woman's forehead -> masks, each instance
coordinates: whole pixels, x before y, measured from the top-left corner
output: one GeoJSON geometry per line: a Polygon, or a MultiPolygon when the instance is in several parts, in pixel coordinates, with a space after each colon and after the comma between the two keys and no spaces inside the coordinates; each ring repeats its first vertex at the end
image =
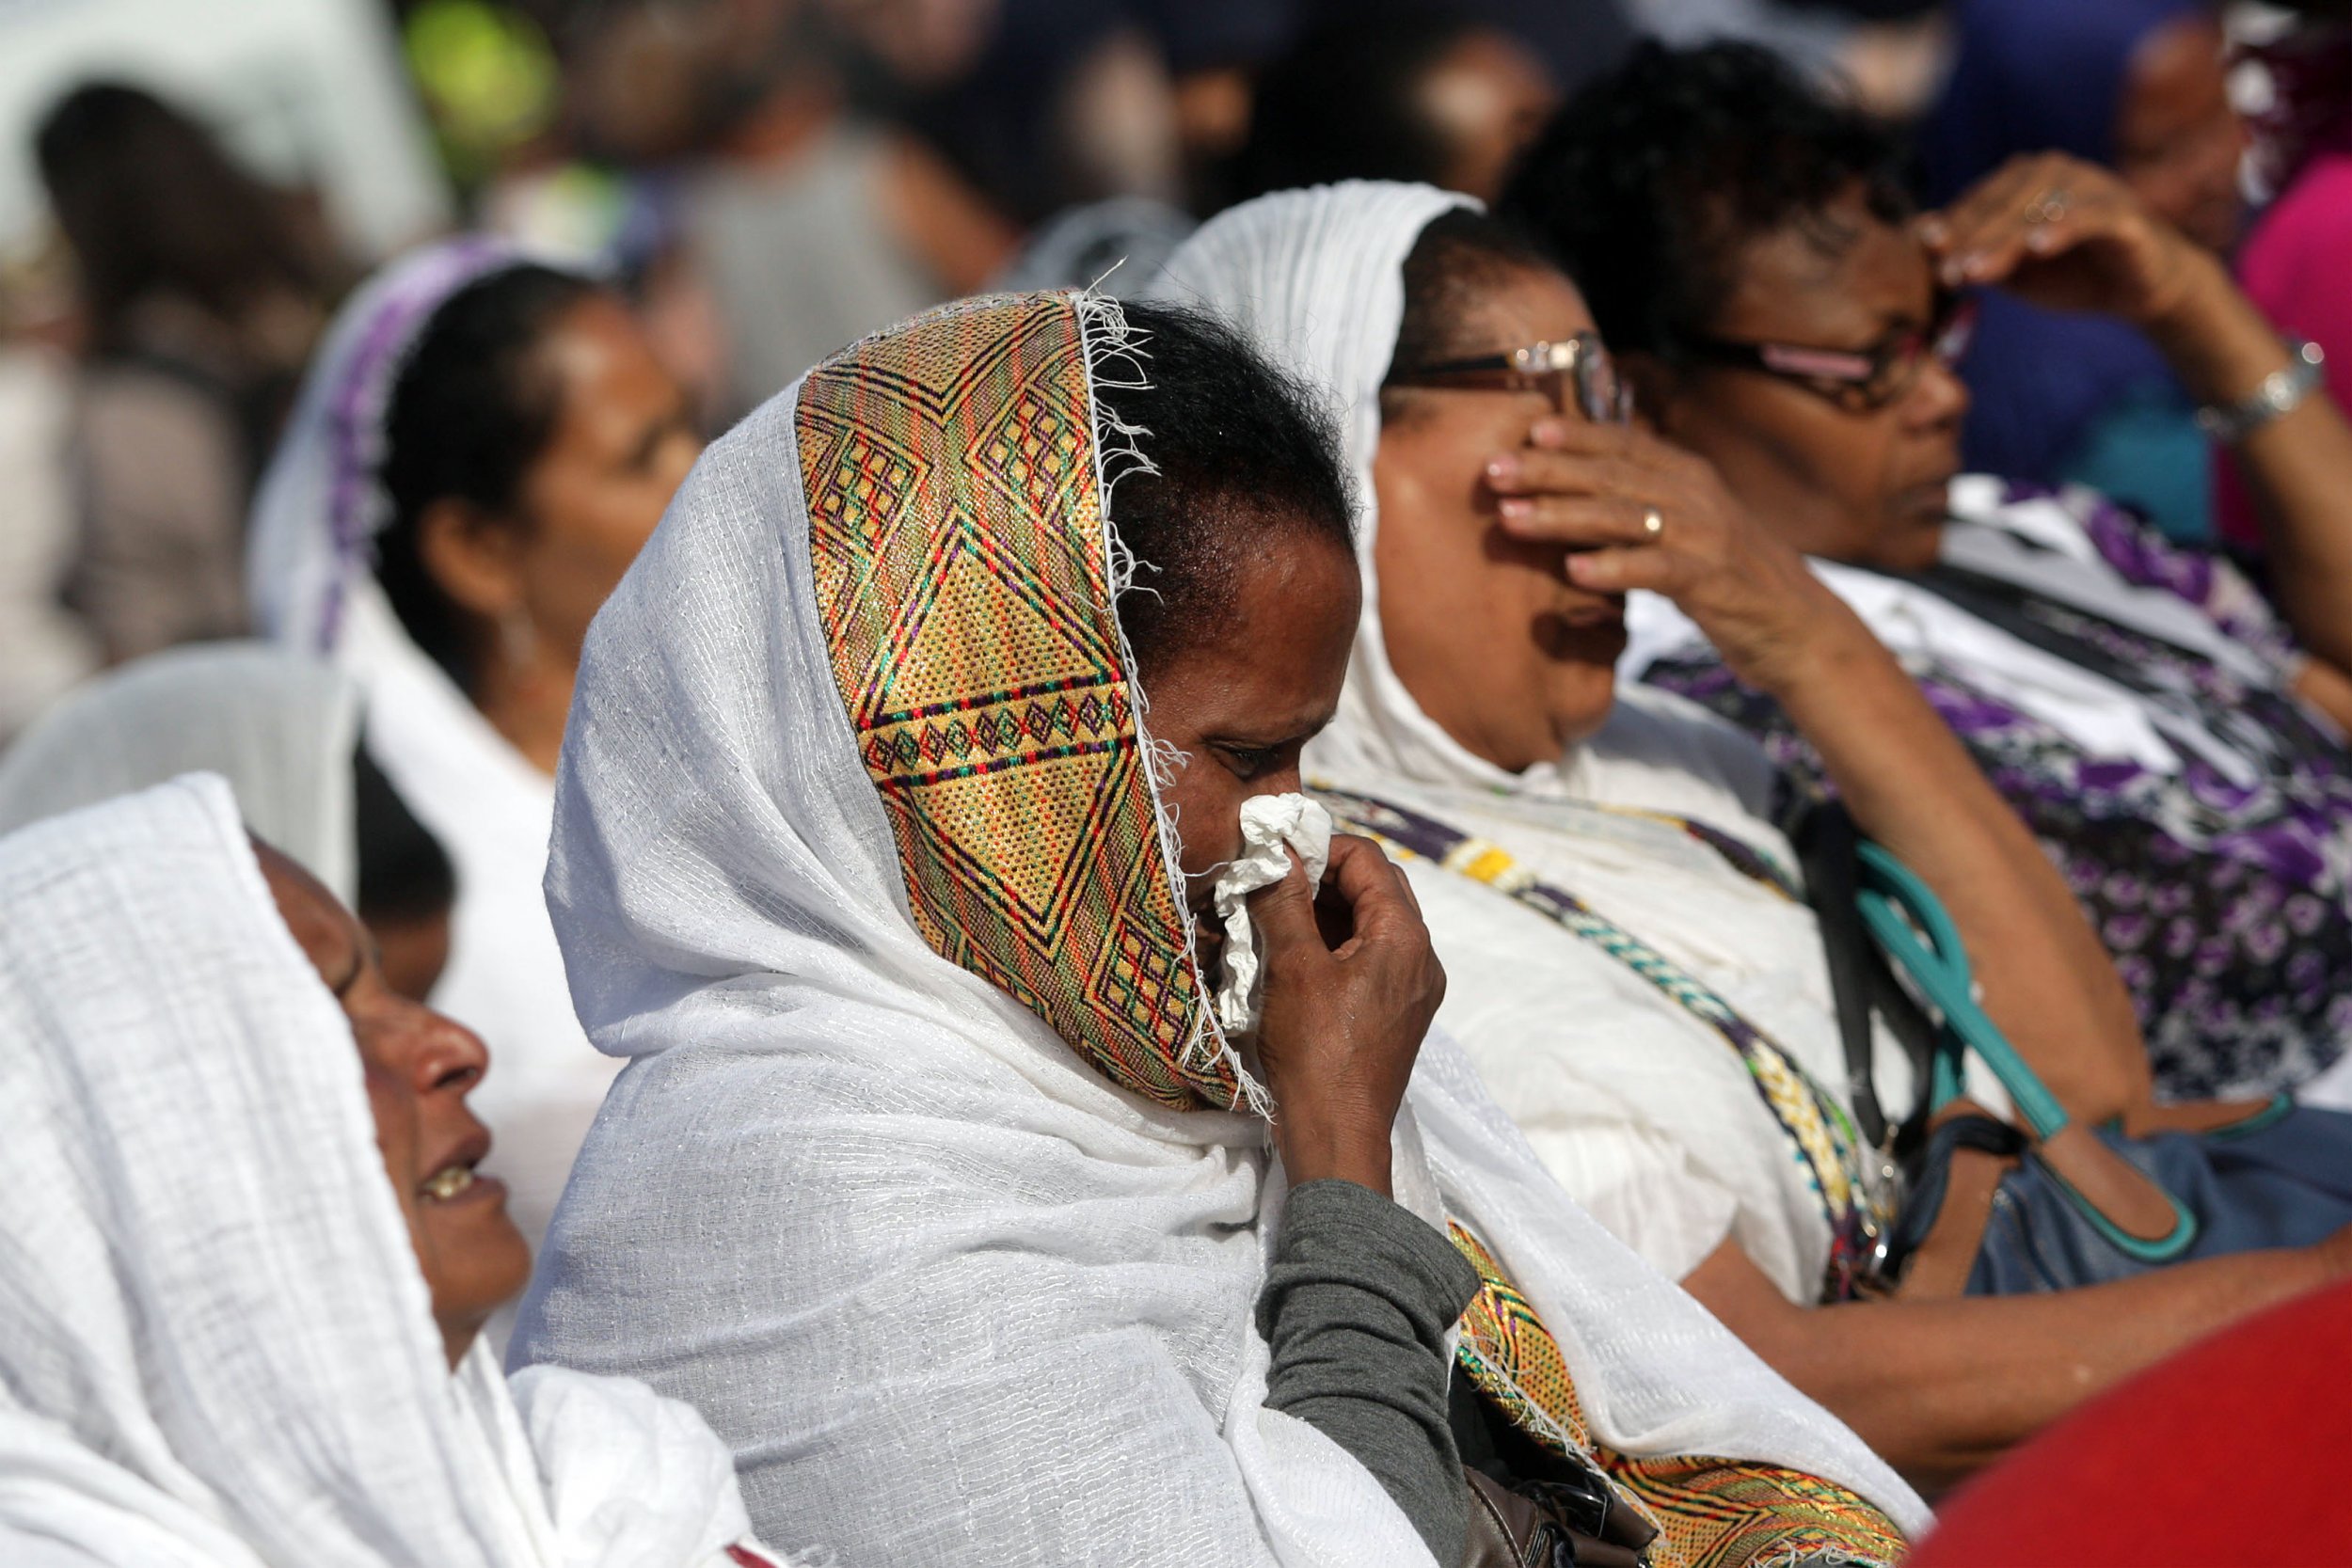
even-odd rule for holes
{"type": "Polygon", "coordinates": [[[1595,323],[1580,291],[1564,274],[1548,267],[1516,267],[1488,274],[1468,295],[1470,302],[1463,325],[1464,333],[1495,340],[1489,348],[1512,348],[1535,341],[1556,341],[1595,329],[1595,323]]]}
{"type": "Polygon", "coordinates": [[[1823,341],[1863,341],[1899,322],[1923,323],[1933,311],[1935,282],[1924,245],[1909,229],[1877,217],[1857,199],[1838,202],[1819,214],[1747,239],[1733,254],[1734,283],[1713,332],[1740,338],[1783,337],[1823,341]]]}

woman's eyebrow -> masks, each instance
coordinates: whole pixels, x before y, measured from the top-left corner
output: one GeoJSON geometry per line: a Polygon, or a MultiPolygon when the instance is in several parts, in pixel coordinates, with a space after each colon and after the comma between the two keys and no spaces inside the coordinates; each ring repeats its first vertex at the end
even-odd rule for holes
{"type": "Polygon", "coordinates": [[[1273,750],[1293,744],[1304,744],[1318,735],[1333,721],[1334,714],[1327,713],[1314,720],[1302,729],[1280,736],[1259,738],[1228,732],[1206,736],[1209,743],[1248,750],[1273,750]]]}

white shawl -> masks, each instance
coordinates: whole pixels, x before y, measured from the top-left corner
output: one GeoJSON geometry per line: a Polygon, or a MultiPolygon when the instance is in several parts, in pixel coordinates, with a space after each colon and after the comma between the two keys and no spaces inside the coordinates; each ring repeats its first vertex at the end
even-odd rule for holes
{"type": "MultiPolygon", "coordinates": [[[[1263,1121],[1243,1113],[1167,1110],[1110,1083],[1024,1006],[933,951],[915,931],[892,831],[847,721],[819,617],[796,427],[797,384],[710,448],[590,635],[561,774],[548,895],[582,1017],[601,1049],[631,1058],[584,1150],[516,1339],[519,1358],[633,1371],[698,1405],[735,1449],[755,1521],[787,1544],[829,1547],[842,1562],[1426,1564],[1426,1547],[1375,1480],[1311,1426],[1263,1407],[1268,1353],[1251,1321],[1280,1197],[1263,1121]]],[[[1398,1136],[1399,1196],[1429,1220],[1450,1212],[1485,1235],[1563,1340],[1595,1427],[1625,1450],[1756,1454],[1844,1481],[1913,1528],[1925,1516],[1909,1490],[1851,1437],[1561,1197],[1446,1041],[1431,1037],[1398,1136]]],[[[1114,330],[1091,305],[1090,369],[1114,330]]]]}
{"type": "Polygon", "coordinates": [[[712,1564],[749,1530],[724,1454],[692,1413],[636,1386],[543,1370],[506,1385],[480,1346],[453,1377],[380,1153],[349,1025],[280,920],[221,780],[197,775],[33,827],[0,844],[0,1560],[18,1568],[134,1562],[157,1568],[682,1568],[712,1564]]]}
{"type": "Polygon", "coordinates": [[[332,666],[258,642],[231,641],[178,647],[134,661],[75,690],[50,710],[0,757],[0,832],[197,770],[218,773],[230,781],[245,821],[251,831],[303,865],[348,907],[355,902],[358,880],[353,760],[359,729],[359,695],[355,682],[332,666]]]}
{"type": "MultiPolygon", "coordinates": [[[[1818,928],[1808,910],[1749,879],[1677,828],[1629,812],[1677,813],[1735,835],[1789,869],[1795,857],[1768,819],[1774,770],[1755,744],[1712,716],[1666,693],[1624,688],[1603,729],[1557,761],[1514,776],[1465,751],[1428,718],[1391,670],[1377,630],[1374,540],[1380,522],[1372,469],[1379,437],[1378,395],[1405,309],[1402,265],[1427,222],[1467,200],[1425,186],[1356,182],[1263,197],[1214,218],[1172,258],[1161,292],[1220,310],[1268,354],[1328,395],[1340,418],[1357,498],[1358,547],[1367,610],[1336,722],[1308,749],[1309,777],[1407,806],[1502,845],[1539,877],[1574,894],[1708,983],[1824,1085],[1846,1081],[1818,928]]],[[[1439,1019],[1573,1197],[1670,1277],[1680,1277],[1730,1234],[1792,1300],[1816,1299],[1832,1234],[1820,1199],[1725,1039],[1610,956],[1526,907],[1464,877],[1418,861],[1407,866],[1451,980],[1439,1019]]],[[[1916,1091],[1899,1047],[1883,1036],[1875,1064],[1881,1100],[1899,1115],[1916,1091]]]]}
{"type": "Polygon", "coordinates": [[[535,1245],[543,1234],[580,1144],[615,1069],[588,1045],[569,1008],[562,965],[541,892],[552,809],[552,784],[497,733],[442,671],[409,640],[373,577],[373,539],[389,514],[378,475],[389,400],[407,354],[439,305],[468,283],[528,258],[504,245],[471,238],[424,248],[385,269],[342,309],[313,368],[256,501],[248,570],[258,624],[278,643],[330,659],[358,678],[366,694],[368,750],[410,809],[449,852],[458,880],[450,960],[433,994],[434,1005],[485,1037],[500,1064],[476,1096],[481,1114],[502,1132],[491,1167],[509,1182],[513,1213],[535,1245]]]}

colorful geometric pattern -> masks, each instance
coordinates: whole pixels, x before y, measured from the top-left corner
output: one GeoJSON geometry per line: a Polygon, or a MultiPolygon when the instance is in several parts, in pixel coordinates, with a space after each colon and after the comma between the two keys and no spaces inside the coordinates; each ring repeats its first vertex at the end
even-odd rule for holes
{"type": "Polygon", "coordinates": [[[1168,1107],[1232,1106],[1240,1087],[1221,1059],[1164,851],[1109,589],[1084,323],[1072,295],[1031,295],[969,300],[850,347],[806,376],[795,416],[818,603],[836,681],[865,764],[890,816],[915,925],[936,952],[1021,1000],[1116,1082],[1168,1107]]]}
{"type": "Polygon", "coordinates": [[[1485,1281],[1460,1321],[1457,1360],[1474,1386],[1520,1431],[1564,1459],[1597,1467],[1661,1533],[1646,1551],[1653,1568],[1733,1568],[1794,1562],[1890,1564],[1904,1551],[1905,1540],[1885,1514],[1842,1486],[1801,1472],[1730,1459],[1698,1456],[1629,1456],[1596,1445],[1559,1344],[1478,1238],[1457,1223],[1449,1225],[1450,1238],[1485,1281]]]}
{"type": "Polygon", "coordinates": [[[1502,847],[1421,814],[1364,796],[1318,786],[1316,792],[1342,829],[1374,838],[1403,858],[1421,858],[1478,881],[1536,911],[1617,960],[1722,1037],[1740,1055],[1763,1104],[1790,1145],[1820,1203],[1833,1238],[1821,1292],[1827,1301],[1854,1298],[1872,1250],[1891,1220],[1891,1211],[1866,1174],[1862,1139],[1842,1104],[1731,1004],[1665,956],[1564,890],[1536,879],[1502,847]]]}

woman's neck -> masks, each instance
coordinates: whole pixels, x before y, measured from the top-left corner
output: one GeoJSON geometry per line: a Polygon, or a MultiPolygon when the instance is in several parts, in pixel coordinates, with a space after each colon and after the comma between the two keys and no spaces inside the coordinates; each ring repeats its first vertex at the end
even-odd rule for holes
{"type": "Polygon", "coordinates": [[[518,667],[494,656],[482,663],[470,694],[477,708],[495,730],[541,772],[552,776],[557,767],[577,670],[558,667],[552,656],[536,654],[518,667]]]}

